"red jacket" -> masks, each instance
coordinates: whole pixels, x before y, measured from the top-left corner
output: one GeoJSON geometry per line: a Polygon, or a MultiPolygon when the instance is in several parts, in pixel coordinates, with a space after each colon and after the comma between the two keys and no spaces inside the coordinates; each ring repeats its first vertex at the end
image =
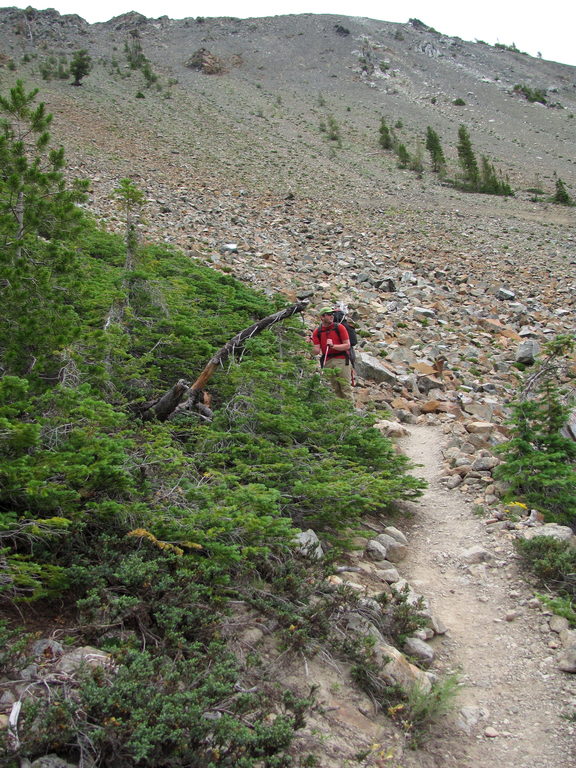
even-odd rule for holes
{"type": "MultiPolygon", "coordinates": [[[[320,346],[323,360],[326,356],[327,340],[330,337],[335,345],[340,345],[350,340],[347,329],[340,323],[337,328],[334,323],[326,328],[322,325],[314,330],[312,334],[312,344],[320,346]]],[[[348,359],[348,351],[329,351],[326,358],[339,358],[348,359]]]]}

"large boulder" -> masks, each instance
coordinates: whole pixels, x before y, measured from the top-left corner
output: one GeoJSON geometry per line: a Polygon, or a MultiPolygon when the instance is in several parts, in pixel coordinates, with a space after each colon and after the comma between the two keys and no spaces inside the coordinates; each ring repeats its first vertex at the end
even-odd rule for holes
{"type": "Polygon", "coordinates": [[[565,526],[554,523],[549,523],[544,525],[526,529],[521,536],[526,539],[531,539],[544,536],[553,538],[560,541],[570,541],[574,535],[573,531],[569,526],[565,526]]]}
{"type": "Polygon", "coordinates": [[[311,529],[299,532],[295,538],[295,543],[297,546],[298,551],[305,555],[307,555],[316,559],[322,559],[324,555],[323,549],[320,541],[316,533],[311,529]]]}
{"type": "Polygon", "coordinates": [[[368,353],[361,351],[357,351],[355,367],[357,374],[360,378],[370,380],[379,383],[388,383],[395,384],[399,381],[397,375],[386,367],[383,362],[368,353]]]}
{"type": "Polygon", "coordinates": [[[399,650],[392,646],[384,643],[376,644],[374,650],[374,654],[376,659],[382,667],[380,675],[388,685],[398,685],[406,691],[410,691],[414,689],[418,690],[424,694],[429,692],[431,688],[431,684],[430,680],[425,672],[409,662],[404,655],[399,650]]]}
{"type": "Polygon", "coordinates": [[[526,339],[520,343],[516,351],[515,359],[517,363],[521,363],[527,365],[532,365],[534,362],[540,351],[540,344],[534,339],[526,339]]]}

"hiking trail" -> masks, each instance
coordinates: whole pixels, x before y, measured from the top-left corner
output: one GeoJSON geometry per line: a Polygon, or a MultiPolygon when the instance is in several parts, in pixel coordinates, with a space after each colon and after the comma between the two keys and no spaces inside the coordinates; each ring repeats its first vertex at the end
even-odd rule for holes
{"type": "Polygon", "coordinates": [[[491,531],[484,516],[475,514],[473,500],[456,491],[448,491],[441,484],[443,434],[438,427],[410,425],[410,435],[397,441],[401,450],[419,466],[412,472],[428,481],[429,485],[420,502],[408,505],[414,516],[406,531],[410,543],[408,555],[398,568],[412,586],[429,600],[433,612],[448,628],[447,634],[434,639],[431,644],[438,656],[432,670],[445,674],[458,670],[463,686],[454,711],[442,732],[422,749],[434,755],[438,765],[468,768],[570,768],[576,765],[576,725],[566,718],[576,710],[576,677],[556,669],[557,637],[549,628],[548,617],[534,598],[534,589],[520,570],[511,534],[501,531],[491,531]],[[463,552],[478,544],[493,555],[488,561],[470,565],[463,561],[463,552]]]}

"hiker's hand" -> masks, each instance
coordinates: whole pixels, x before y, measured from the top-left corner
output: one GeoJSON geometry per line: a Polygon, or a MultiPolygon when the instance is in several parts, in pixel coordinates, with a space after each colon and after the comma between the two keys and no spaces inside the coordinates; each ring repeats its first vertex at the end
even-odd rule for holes
{"type": "Polygon", "coordinates": [[[334,343],[332,339],[327,339],[326,344],[327,347],[333,347],[334,345],[334,343]]]}

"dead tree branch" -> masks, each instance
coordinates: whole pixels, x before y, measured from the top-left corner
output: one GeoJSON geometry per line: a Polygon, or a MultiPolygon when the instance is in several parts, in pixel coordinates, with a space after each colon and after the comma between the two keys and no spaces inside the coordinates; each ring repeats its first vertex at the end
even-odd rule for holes
{"type": "Polygon", "coordinates": [[[262,319],[237,334],[215,353],[192,385],[181,379],[167,392],[158,399],[137,405],[133,409],[142,419],[147,420],[156,419],[160,421],[165,421],[177,414],[189,410],[194,410],[207,420],[211,420],[212,412],[203,401],[204,388],[213,373],[228,360],[235,351],[243,346],[245,342],[273,325],[305,310],[308,305],[308,301],[302,301],[262,319]]]}

